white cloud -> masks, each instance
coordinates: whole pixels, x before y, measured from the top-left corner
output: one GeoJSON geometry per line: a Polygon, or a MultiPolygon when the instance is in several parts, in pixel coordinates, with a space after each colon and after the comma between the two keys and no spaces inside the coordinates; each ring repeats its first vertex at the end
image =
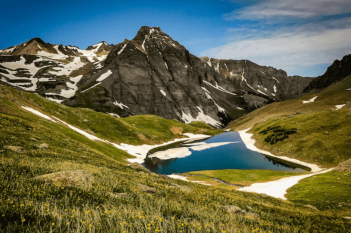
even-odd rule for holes
{"type": "Polygon", "coordinates": [[[276,17],[291,17],[306,18],[318,16],[324,16],[341,14],[345,13],[349,13],[351,10],[351,0],[292,0],[294,1],[286,0],[262,0],[254,5],[243,8],[232,12],[226,15],[226,18],[230,20],[237,19],[262,19],[276,17]]]}
{"type": "Polygon", "coordinates": [[[343,56],[351,53],[351,17],[347,13],[351,13],[351,0],[296,0],[292,1],[284,0],[262,0],[253,5],[236,10],[224,16],[228,19],[237,20],[246,20],[234,22],[240,27],[228,29],[227,34],[227,42],[225,45],[205,51],[200,55],[222,59],[248,59],[260,65],[272,66],[278,68],[286,70],[289,75],[309,73],[315,67],[332,63],[336,59],[341,59],[343,56]]]}
{"type": "Polygon", "coordinates": [[[288,32],[276,32],[272,36],[265,38],[254,38],[235,42],[231,42],[225,45],[205,51],[202,55],[222,59],[248,59],[261,65],[271,66],[287,70],[294,70],[304,66],[312,66],[320,64],[329,63],[336,59],[340,59],[345,55],[351,53],[351,45],[350,41],[351,35],[351,28],[343,29],[327,29],[320,31],[310,31],[308,27],[298,27],[288,32]]]}

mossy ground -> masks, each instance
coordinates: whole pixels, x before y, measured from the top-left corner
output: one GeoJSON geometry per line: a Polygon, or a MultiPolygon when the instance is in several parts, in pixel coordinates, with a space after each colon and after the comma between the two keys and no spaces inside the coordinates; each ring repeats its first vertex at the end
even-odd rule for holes
{"type": "Polygon", "coordinates": [[[223,170],[211,170],[199,171],[189,172],[186,174],[194,175],[195,180],[201,178],[196,176],[197,175],[205,176],[211,178],[216,178],[221,180],[227,183],[237,185],[244,186],[248,186],[254,183],[258,183],[271,181],[290,176],[301,175],[301,173],[287,172],[268,170],[244,170],[228,169],[223,170]]]}
{"type": "Polygon", "coordinates": [[[287,195],[288,199],[293,202],[306,205],[309,204],[314,206],[320,210],[328,212],[335,215],[347,216],[351,217],[351,172],[338,172],[334,171],[323,174],[318,175],[305,179],[301,180],[298,184],[290,188],[287,195]]]}
{"type": "MultiPolygon", "coordinates": [[[[144,143],[144,139],[140,139],[137,132],[142,132],[145,137],[151,139],[155,130],[143,124],[143,120],[117,119],[102,113],[96,113],[90,110],[70,108],[50,102],[37,95],[16,91],[0,85],[0,232],[7,232],[218,232],[348,232],[351,228],[351,221],[312,210],[299,205],[262,195],[234,191],[176,180],[169,180],[155,174],[149,174],[133,169],[124,162],[130,155],[106,143],[92,141],[63,125],[45,120],[19,107],[28,106],[57,117],[71,124],[110,141],[139,144],[144,143]],[[85,188],[48,185],[41,181],[32,178],[42,175],[66,170],[85,170],[94,176],[94,184],[85,188]],[[254,219],[239,215],[232,215],[223,210],[224,205],[233,205],[258,214],[260,218],[254,219]],[[156,188],[157,192],[153,194],[144,193],[139,184],[156,188]],[[24,147],[24,153],[18,153],[3,147],[7,145],[24,147]],[[177,184],[191,188],[192,192],[185,192],[173,185],[177,184]],[[48,143],[49,149],[43,149],[38,146],[42,143],[48,143]]],[[[174,134],[171,129],[176,124],[183,128],[183,132],[201,132],[210,134],[220,132],[209,128],[200,128],[171,121],[173,123],[164,123],[163,132],[159,132],[154,144],[180,136],[174,134]]],[[[168,120],[153,118],[161,123],[168,120]]],[[[148,120],[152,116],[143,116],[148,120]]]]}
{"type": "MultiPolygon", "coordinates": [[[[242,130],[252,127],[249,133],[253,133],[253,137],[256,141],[255,145],[259,148],[270,152],[276,155],[286,156],[310,163],[319,165],[324,168],[331,168],[351,158],[350,148],[351,138],[351,91],[346,90],[351,87],[351,75],[340,82],[332,84],[326,89],[305,94],[298,99],[271,104],[257,110],[233,122],[228,128],[235,130],[242,130]],[[294,134],[290,134],[283,138],[271,129],[273,128],[288,131],[294,130],[294,134]],[[313,103],[302,104],[302,101],[311,99],[316,96],[318,96],[313,103]],[[344,104],[346,105],[341,109],[337,111],[335,105],[340,105],[344,104]],[[280,139],[272,142],[271,138],[276,138],[280,139]]],[[[351,215],[351,207],[348,201],[351,193],[350,186],[351,182],[348,175],[344,176],[344,172],[329,172],[329,173],[318,175],[307,179],[301,180],[299,184],[289,189],[288,194],[288,199],[296,203],[305,204],[310,204],[322,210],[335,215],[347,216],[351,215]],[[346,204],[339,207],[340,202],[346,204]]]]}

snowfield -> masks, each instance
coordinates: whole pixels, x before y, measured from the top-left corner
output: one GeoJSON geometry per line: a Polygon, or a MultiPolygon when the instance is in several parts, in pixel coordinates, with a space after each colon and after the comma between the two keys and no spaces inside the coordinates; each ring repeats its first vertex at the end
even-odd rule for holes
{"type": "Polygon", "coordinates": [[[190,150],[200,151],[216,147],[234,143],[238,143],[239,141],[235,142],[231,142],[211,143],[207,143],[203,142],[190,144],[186,144],[186,145],[191,147],[186,147],[174,148],[163,151],[159,151],[153,154],[149,155],[150,158],[158,158],[162,160],[166,160],[174,158],[184,158],[191,155],[192,153],[190,150]]]}
{"type": "Polygon", "coordinates": [[[280,198],[286,200],[285,194],[287,193],[287,189],[298,183],[299,180],[312,176],[319,174],[325,173],[331,171],[333,168],[327,170],[323,170],[318,165],[312,164],[307,163],[294,159],[283,156],[276,156],[266,151],[261,150],[254,146],[255,140],[251,138],[253,134],[246,133],[250,128],[246,130],[240,131],[239,130],[239,134],[248,149],[264,154],[268,155],[289,161],[294,163],[303,165],[311,168],[312,173],[307,174],[305,175],[295,176],[283,178],[279,180],[263,183],[256,183],[251,185],[251,186],[238,189],[240,191],[253,192],[257,193],[266,194],[273,197],[280,198]]]}
{"type": "Polygon", "coordinates": [[[318,96],[316,96],[311,99],[307,101],[303,101],[303,104],[310,103],[314,102],[315,100],[318,96]]]}
{"type": "MultiPolygon", "coordinates": [[[[138,146],[121,143],[120,145],[110,142],[107,140],[101,139],[80,129],[69,124],[55,117],[52,118],[54,118],[59,122],[67,126],[73,130],[83,135],[91,140],[101,141],[112,145],[119,149],[120,149],[136,157],[137,158],[129,159],[127,160],[132,163],[135,162],[139,163],[143,163],[145,158],[146,158],[148,151],[154,148],[167,145],[175,142],[186,141],[190,139],[196,139],[198,140],[208,138],[212,136],[207,135],[187,133],[183,134],[184,135],[188,137],[189,138],[178,138],[172,141],[166,142],[162,144],[154,145],[138,145],[138,146]]],[[[50,117],[40,112],[29,107],[23,106],[21,107],[27,110],[27,111],[31,112],[36,115],[56,123],[58,123],[50,117]]]]}
{"type": "Polygon", "coordinates": [[[251,128],[248,128],[250,129],[239,131],[238,132],[239,134],[246,147],[251,150],[274,157],[282,159],[288,161],[305,166],[311,168],[311,171],[314,172],[318,172],[322,170],[323,169],[318,166],[319,165],[311,164],[287,157],[283,156],[277,156],[267,151],[262,150],[258,148],[254,145],[256,140],[252,139],[253,134],[247,133],[251,128]]]}

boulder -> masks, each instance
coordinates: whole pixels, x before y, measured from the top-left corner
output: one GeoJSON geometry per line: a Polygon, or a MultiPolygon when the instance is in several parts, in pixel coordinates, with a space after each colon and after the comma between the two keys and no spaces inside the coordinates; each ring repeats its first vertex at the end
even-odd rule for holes
{"type": "Polygon", "coordinates": [[[130,167],[140,171],[145,171],[143,172],[151,173],[151,171],[140,164],[135,162],[131,164],[130,167]]]}
{"type": "Polygon", "coordinates": [[[189,187],[175,184],[174,184],[170,187],[174,187],[179,189],[185,192],[186,192],[190,193],[194,190],[189,187]]]}
{"type": "Polygon", "coordinates": [[[45,149],[48,150],[49,149],[49,145],[45,143],[43,143],[39,145],[40,150],[41,149],[45,149]]]}
{"type": "Polygon", "coordinates": [[[21,153],[25,152],[23,147],[18,146],[14,146],[8,145],[3,147],[6,149],[11,150],[17,153],[21,153]]]}
{"type": "Polygon", "coordinates": [[[346,172],[351,172],[351,159],[350,159],[348,160],[347,160],[341,163],[333,169],[335,170],[333,171],[346,172]]]}
{"type": "Polygon", "coordinates": [[[309,204],[307,205],[305,205],[305,207],[315,210],[319,210],[314,206],[309,204]]]}
{"type": "Polygon", "coordinates": [[[157,191],[157,189],[156,188],[141,184],[138,184],[138,186],[143,192],[150,193],[156,193],[157,191]]]}
{"type": "Polygon", "coordinates": [[[64,171],[53,173],[47,174],[40,176],[35,177],[34,179],[38,180],[42,180],[46,182],[45,183],[58,186],[68,186],[79,187],[84,186],[86,187],[92,185],[94,181],[94,177],[88,172],[84,170],[73,170],[71,171],[64,171]]]}
{"type": "Polygon", "coordinates": [[[229,206],[222,206],[222,210],[223,209],[229,213],[231,214],[246,215],[246,211],[241,209],[240,207],[232,205],[227,205],[229,206]]]}
{"type": "Polygon", "coordinates": [[[114,198],[119,198],[127,196],[127,193],[115,193],[109,192],[109,195],[114,198]]]}
{"type": "Polygon", "coordinates": [[[253,219],[258,219],[260,217],[257,213],[249,212],[250,213],[246,213],[245,217],[253,219]]]}

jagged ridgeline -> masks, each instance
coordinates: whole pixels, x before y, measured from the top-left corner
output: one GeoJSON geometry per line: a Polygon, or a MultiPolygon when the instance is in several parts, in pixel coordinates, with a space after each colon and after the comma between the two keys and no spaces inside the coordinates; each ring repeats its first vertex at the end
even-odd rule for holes
{"type": "Polygon", "coordinates": [[[248,60],[221,60],[204,57],[199,58],[191,54],[187,49],[157,27],[152,28],[143,26],[132,40],[126,40],[114,46],[102,42],[83,50],[73,46],[52,45],[36,38],[17,46],[0,51],[0,76],[2,82],[29,91],[35,92],[49,99],[74,107],[85,107],[122,117],[133,115],[153,114],[168,119],[175,119],[187,123],[195,121],[202,121],[219,128],[240,117],[256,109],[273,102],[297,98],[313,79],[296,76],[290,77],[284,71],[269,67],[260,66],[248,60]]]}

